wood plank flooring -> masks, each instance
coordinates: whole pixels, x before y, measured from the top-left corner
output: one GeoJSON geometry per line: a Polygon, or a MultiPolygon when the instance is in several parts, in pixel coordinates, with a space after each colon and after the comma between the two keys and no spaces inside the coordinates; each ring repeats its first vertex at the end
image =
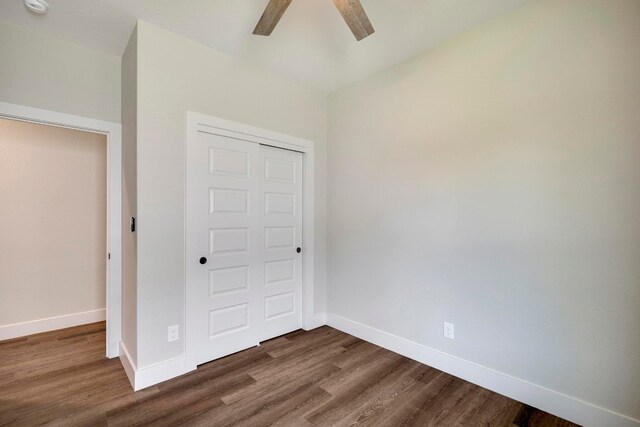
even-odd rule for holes
{"type": "Polygon", "coordinates": [[[104,357],[105,323],[92,324],[13,340],[0,342],[0,425],[119,426],[149,425],[160,426],[188,425],[201,426],[351,426],[551,426],[566,427],[575,425],[328,327],[323,327],[310,332],[298,331],[266,342],[262,345],[201,366],[196,371],[138,392],[133,392],[119,360],[109,360],[104,357]]]}

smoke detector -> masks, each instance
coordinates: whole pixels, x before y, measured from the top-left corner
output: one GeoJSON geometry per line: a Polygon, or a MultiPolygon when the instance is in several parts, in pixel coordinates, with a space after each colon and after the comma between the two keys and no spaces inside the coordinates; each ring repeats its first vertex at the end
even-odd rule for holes
{"type": "Polygon", "coordinates": [[[49,8],[49,3],[45,0],[24,0],[24,3],[27,8],[31,11],[38,14],[43,14],[47,12],[49,8]]]}

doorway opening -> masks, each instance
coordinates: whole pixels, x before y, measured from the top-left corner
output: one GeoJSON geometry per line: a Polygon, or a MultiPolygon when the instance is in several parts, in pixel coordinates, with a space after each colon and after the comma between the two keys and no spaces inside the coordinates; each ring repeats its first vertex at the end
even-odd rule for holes
{"type": "Polygon", "coordinates": [[[121,229],[120,174],[120,125],[4,103],[0,105],[0,341],[106,320],[106,357],[117,357],[120,338],[121,229]]]}

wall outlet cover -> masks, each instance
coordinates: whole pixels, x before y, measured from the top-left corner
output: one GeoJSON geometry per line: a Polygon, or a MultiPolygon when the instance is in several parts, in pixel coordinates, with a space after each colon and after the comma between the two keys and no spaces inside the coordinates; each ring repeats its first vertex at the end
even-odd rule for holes
{"type": "Polygon", "coordinates": [[[454,324],[446,322],[444,322],[444,337],[453,340],[454,338],[454,324]]]}
{"type": "Polygon", "coordinates": [[[168,342],[173,342],[178,340],[179,338],[179,325],[173,325],[168,327],[168,342]]]}

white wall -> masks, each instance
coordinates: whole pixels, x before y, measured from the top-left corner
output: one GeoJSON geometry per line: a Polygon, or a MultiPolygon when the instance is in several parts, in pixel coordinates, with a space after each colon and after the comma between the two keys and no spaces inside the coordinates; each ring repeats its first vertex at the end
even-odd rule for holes
{"type": "Polygon", "coordinates": [[[329,99],[328,168],[328,311],[640,420],[640,191],[640,2],[633,0],[539,0],[463,35],[441,47],[332,94],[329,99]],[[456,340],[443,339],[443,320],[455,323],[456,340]]]}
{"type": "Polygon", "coordinates": [[[106,139],[104,135],[5,119],[0,120],[0,326],[15,324],[96,310],[105,309],[106,262],[106,139]]]}
{"type": "Polygon", "coordinates": [[[79,45],[58,39],[44,33],[37,32],[12,24],[0,21],[0,101],[109,121],[120,122],[120,58],[95,51],[79,45]]]}
{"type": "Polygon", "coordinates": [[[325,181],[326,99],[324,95],[144,22],[138,22],[138,132],[137,158],[138,194],[138,275],[137,279],[138,313],[138,349],[137,363],[139,368],[184,354],[184,304],[185,282],[184,249],[184,201],[186,112],[190,110],[312,140],[316,143],[316,245],[316,278],[318,311],[324,311],[324,285],[326,230],[325,226],[326,210],[325,181]],[[181,340],[167,344],[167,326],[180,324],[181,340]]]}
{"type": "Polygon", "coordinates": [[[122,265],[123,269],[122,286],[122,340],[133,362],[136,363],[137,356],[137,233],[130,231],[129,224],[130,218],[136,216],[137,208],[137,63],[138,59],[137,46],[137,29],[133,30],[123,56],[121,69],[122,97],[122,200],[122,265]]]}

